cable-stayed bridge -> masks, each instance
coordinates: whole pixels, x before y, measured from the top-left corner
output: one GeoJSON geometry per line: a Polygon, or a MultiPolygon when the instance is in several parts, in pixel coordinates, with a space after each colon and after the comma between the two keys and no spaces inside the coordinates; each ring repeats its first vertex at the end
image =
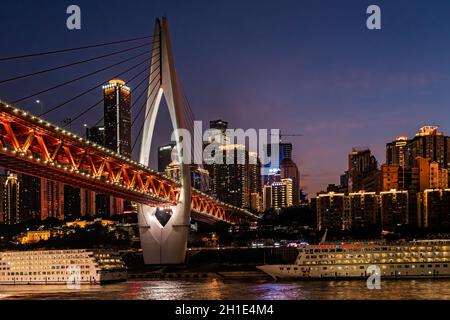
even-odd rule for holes
{"type": "MultiPolygon", "coordinates": [[[[150,153],[159,107],[164,96],[168,107],[173,128],[193,131],[194,117],[176,72],[168,23],[166,18],[157,19],[153,36],[137,38],[73,48],[1,58],[0,63],[55,55],[141,41],[152,41],[119,50],[24,74],[15,75],[0,81],[0,85],[7,84],[34,77],[40,77],[52,72],[74,68],[78,66],[126,54],[126,58],[62,82],[15,99],[0,102],[0,166],[17,172],[64,183],[73,186],[137,202],[141,241],[146,264],[175,264],[184,262],[190,218],[211,223],[219,221],[236,224],[258,219],[251,212],[222,202],[191,187],[190,164],[184,164],[179,154],[180,181],[149,169],[150,153]],[[128,83],[138,82],[134,89],[142,88],[130,108],[139,108],[130,125],[135,126],[140,122],[139,132],[132,146],[132,151],[136,148],[139,137],[141,141],[138,160],[134,160],[71,132],[67,128],[78,120],[89,117],[90,112],[102,104],[103,99],[94,102],[60,127],[42,119],[47,115],[71,106],[80,98],[88,96],[109,80],[125,76],[128,83]],[[99,83],[52,107],[39,115],[34,115],[18,107],[46,94],[52,94],[61,88],[106,72],[113,72],[99,83]],[[155,214],[159,208],[171,208],[172,214],[167,224],[162,225],[155,214]],[[125,68],[119,72],[118,67],[125,68]],[[143,57],[140,62],[133,63],[143,57]],[[141,49],[146,51],[135,52],[141,49]]],[[[177,136],[177,149],[181,150],[182,140],[177,136]]],[[[103,117],[94,124],[103,122],[103,117]]]]}

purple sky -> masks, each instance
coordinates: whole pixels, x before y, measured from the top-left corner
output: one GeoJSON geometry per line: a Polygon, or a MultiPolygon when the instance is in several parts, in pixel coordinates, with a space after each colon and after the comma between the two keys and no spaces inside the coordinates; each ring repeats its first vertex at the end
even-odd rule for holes
{"type": "MultiPolygon", "coordinates": [[[[167,14],[170,20],[178,70],[196,118],[206,121],[222,118],[236,128],[279,128],[286,133],[303,133],[305,137],[285,139],[294,144],[294,154],[302,175],[302,187],[309,193],[316,193],[330,183],[337,183],[347,164],[347,155],[353,146],[369,146],[381,163],[385,161],[385,143],[400,135],[412,136],[422,124],[439,124],[444,132],[450,134],[450,112],[447,105],[450,100],[450,1],[416,1],[312,0],[306,1],[292,0],[270,1],[250,0],[131,1],[76,1],[30,1],[3,3],[0,18],[1,56],[68,47],[145,35],[152,32],[155,16],[167,14]],[[82,8],[82,31],[68,31],[65,27],[65,8],[74,2],[82,8]],[[366,27],[366,7],[377,3],[382,9],[382,31],[369,31],[366,27]]],[[[91,70],[100,66],[93,64],[81,68],[0,86],[0,98],[11,100],[91,70]]],[[[104,49],[89,52],[84,55],[77,54],[0,64],[0,79],[20,73],[103,53],[104,49]]],[[[39,98],[51,107],[102,80],[98,77],[39,98]]],[[[102,96],[100,90],[48,118],[60,123],[63,117],[72,116],[102,96]]],[[[169,123],[166,111],[162,113],[155,145],[169,141],[169,123]]],[[[101,107],[74,124],[74,131],[80,132],[83,123],[93,124],[100,117],[101,107]]],[[[31,101],[20,106],[38,113],[38,109],[31,101]]]]}

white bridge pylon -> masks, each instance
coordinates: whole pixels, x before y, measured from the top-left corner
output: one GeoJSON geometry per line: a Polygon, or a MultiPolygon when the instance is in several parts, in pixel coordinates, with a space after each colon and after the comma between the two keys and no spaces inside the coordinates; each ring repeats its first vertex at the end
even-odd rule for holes
{"type": "MultiPolygon", "coordinates": [[[[181,129],[187,130],[189,126],[183,112],[183,97],[177,76],[173,55],[168,22],[167,18],[158,19],[155,26],[153,50],[151,65],[149,90],[147,96],[147,101],[139,162],[145,165],[149,165],[151,146],[158,112],[163,96],[166,100],[174,130],[181,129]],[[150,88],[159,83],[159,90],[151,90],[150,88]]],[[[179,201],[177,205],[171,208],[172,216],[166,225],[162,225],[156,216],[157,208],[138,204],[138,215],[141,244],[143,251],[144,260],[146,264],[159,265],[180,264],[184,263],[186,254],[191,210],[191,184],[190,167],[182,161],[178,152],[180,166],[181,186],[179,201]]],[[[178,136],[176,142],[177,150],[182,150],[180,138],[178,136]]]]}

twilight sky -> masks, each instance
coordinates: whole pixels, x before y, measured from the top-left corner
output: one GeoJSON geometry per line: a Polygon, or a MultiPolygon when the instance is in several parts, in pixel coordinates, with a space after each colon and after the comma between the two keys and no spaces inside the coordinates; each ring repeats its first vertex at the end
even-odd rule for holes
{"type": "MultiPolygon", "coordinates": [[[[450,1],[366,0],[291,0],[269,1],[259,0],[107,1],[28,0],[2,2],[0,10],[0,57],[123,39],[152,34],[155,16],[165,15],[169,17],[178,71],[197,119],[205,121],[222,118],[236,128],[279,128],[286,133],[303,133],[305,137],[284,139],[294,144],[294,154],[302,175],[302,188],[312,195],[330,183],[338,183],[339,175],[346,170],[348,152],[355,146],[369,146],[381,163],[385,161],[385,143],[400,135],[412,136],[423,124],[439,124],[445,133],[450,134],[450,112],[447,105],[450,100],[450,1]],[[66,7],[72,4],[80,5],[82,12],[82,31],[70,31],[65,27],[66,7]],[[372,4],[380,5],[382,12],[382,31],[371,31],[366,28],[366,8],[372,4]]],[[[12,100],[108,64],[96,62],[91,64],[36,78],[0,85],[0,99],[12,100]]],[[[80,53],[11,62],[0,62],[0,79],[117,50],[119,46],[80,53]]],[[[38,98],[49,108],[113,75],[107,72],[100,76],[77,83],[38,98]]],[[[74,116],[87,106],[102,98],[100,89],[47,118],[59,124],[64,117],[74,116]]],[[[155,144],[160,145],[170,140],[168,115],[163,111],[155,144]]],[[[73,131],[81,132],[83,123],[92,125],[100,118],[102,106],[73,125],[73,131]]],[[[31,100],[19,106],[39,114],[39,107],[31,100]]]]}

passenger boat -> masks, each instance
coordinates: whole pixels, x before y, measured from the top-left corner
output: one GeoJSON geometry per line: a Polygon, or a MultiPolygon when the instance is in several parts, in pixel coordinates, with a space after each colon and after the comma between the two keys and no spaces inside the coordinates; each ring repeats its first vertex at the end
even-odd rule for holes
{"type": "Polygon", "coordinates": [[[450,277],[450,240],[423,240],[397,244],[382,244],[374,242],[362,243],[349,243],[310,245],[304,245],[299,248],[299,254],[294,264],[268,265],[260,266],[259,269],[268,274],[277,280],[290,279],[332,279],[367,278],[374,273],[378,274],[383,278],[397,279],[402,278],[435,278],[450,277]]]}
{"type": "Polygon", "coordinates": [[[125,265],[118,253],[104,250],[93,250],[80,249],[76,250],[62,250],[28,251],[0,252],[0,285],[17,285],[40,284],[48,285],[59,284],[99,284],[126,280],[127,274],[125,265]]]}

